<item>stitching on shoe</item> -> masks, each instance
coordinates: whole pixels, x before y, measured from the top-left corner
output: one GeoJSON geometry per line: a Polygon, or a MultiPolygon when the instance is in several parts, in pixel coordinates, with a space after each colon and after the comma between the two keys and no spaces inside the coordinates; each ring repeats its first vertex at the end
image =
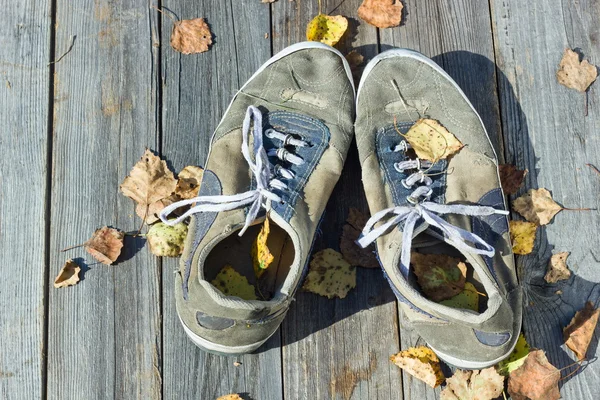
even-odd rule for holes
{"type": "Polygon", "coordinates": [[[293,78],[309,86],[317,87],[324,86],[330,83],[332,77],[339,75],[339,72],[343,69],[343,65],[339,66],[328,75],[323,77],[322,79],[312,83],[298,74],[298,75],[293,73],[294,69],[290,64],[289,60],[286,60],[286,64],[289,71],[293,78]]]}
{"type": "Polygon", "coordinates": [[[266,83],[263,89],[260,93],[260,97],[264,98],[266,97],[266,93],[269,89],[271,86],[271,80],[272,82],[274,76],[274,72],[277,71],[278,67],[278,63],[276,62],[270,65],[266,83]]]}
{"type": "Polygon", "coordinates": [[[284,99],[284,103],[296,103],[304,105],[312,108],[321,110],[327,107],[328,103],[326,99],[322,99],[326,104],[322,106],[317,105],[307,99],[307,100],[294,99],[294,95],[298,93],[305,93],[313,97],[318,101],[320,96],[316,93],[311,92],[303,89],[295,89],[291,87],[283,88],[279,93],[280,98],[284,99]],[[290,98],[286,98],[283,93],[287,90],[291,90],[295,91],[290,98]]]}
{"type": "Polygon", "coordinates": [[[450,109],[446,106],[446,102],[442,92],[442,87],[439,74],[434,77],[436,84],[436,93],[440,103],[442,110],[448,119],[456,125],[462,129],[468,132],[475,132],[477,131],[469,128],[454,117],[450,111],[450,109]]]}

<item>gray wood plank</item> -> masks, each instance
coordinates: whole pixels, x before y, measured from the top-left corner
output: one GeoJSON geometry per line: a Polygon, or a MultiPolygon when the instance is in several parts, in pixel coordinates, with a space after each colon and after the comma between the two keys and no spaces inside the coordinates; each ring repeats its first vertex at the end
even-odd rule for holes
{"type": "MultiPolygon", "coordinates": [[[[398,29],[384,29],[380,30],[381,51],[394,47],[402,47],[417,50],[430,57],[447,71],[463,90],[480,115],[500,159],[503,158],[495,69],[493,42],[491,32],[489,8],[487,2],[459,0],[452,1],[434,0],[407,3],[405,23],[398,29]]],[[[403,372],[404,392],[404,399],[439,399],[440,388],[433,390],[422,382],[403,372]]],[[[401,328],[400,333],[402,349],[425,344],[400,311],[401,328]]]]}
{"type": "MultiPolygon", "coordinates": [[[[163,89],[163,152],[177,171],[187,165],[203,165],[206,159],[210,138],[235,92],[271,55],[270,26],[270,6],[257,0],[235,0],[231,1],[209,0],[194,2],[179,0],[163,1],[163,7],[170,9],[181,19],[205,17],[214,35],[214,44],[208,52],[196,55],[181,55],[168,46],[172,23],[163,17],[162,79],[163,89]]],[[[173,295],[174,277],[172,272],[178,268],[178,260],[165,260],[163,272],[164,336],[164,398],[169,399],[214,399],[227,393],[242,393],[253,399],[281,399],[282,393],[280,336],[277,332],[256,354],[235,357],[218,356],[201,352],[186,336],[177,317],[173,295]],[[242,363],[237,367],[232,364],[236,361],[242,363]]]]}
{"type": "MultiPolygon", "coordinates": [[[[523,193],[527,188],[546,187],[552,192],[554,199],[568,207],[598,207],[600,177],[584,164],[600,165],[600,147],[597,136],[600,125],[600,88],[597,82],[589,90],[589,115],[584,117],[584,95],[559,85],[554,77],[565,48],[579,48],[592,63],[600,64],[599,27],[600,11],[597,2],[585,1],[578,2],[560,1],[550,4],[541,0],[525,3],[515,0],[491,1],[498,73],[502,123],[505,139],[507,161],[530,170],[523,193]]],[[[600,223],[598,212],[574,212],[562,211],[546,228],[539,228],[534,253],[518,258],[521,281],[524,286],[525,298],[524,330],[530,345],[546,350],[549,361],[559,368],[572,364],[575,356],[562,345],[562,329],[588,299],[598,307],[600,297],[598,238],[597,234],[600,223]],[[543,279],[550,254],[563,251],[571,251],[568,263],[575,275],[568,280],[554,285],[547,285],[543,279]],[[559,289],[563,295],[555,294],[559,289]]],[[[562,382],[561,394],[564,399],[596,398],[600,392],[600,383],[597,378],[600,373],[599,363],[591,363],[576,375],[562,382]]],[[[598,356],[598,329],[587,354],[590,359],[598,356]]]]}
{"type": "Polygon", "coordinates": [[[140,223],[134,211],[134,203],[117,192],[119,185],[146,147],[156,148],[158,131],[157,73],[158,27],[154,10],[149,9],[147,3],[135,1],[75,3],[59,0],[57,4],[56,43],[57,54],[67,48],[73,35],[77,36],[72,51],[55,65],[50,263],[50,284],[67,257],[79,257],[90,266],[78,286],[62,289],[50,288],[48,370],[48,399],[132,398],[155,399],[161,397],[161,348],[160,271],[158,261],[145,248],[139,251],[133,249],[138,243],[129,237],[119,262],[113,266],[98,265],[82,248],[66,254],[59,253],[59,249],[85,241],[98,227],[112,225],[127,231],[135,231],[140,223]]]}
{"type": "Polygon", "coordinates": [[[44,354],[46,347],[44,340],[44,295],[46,259],[46,210],[45,203],[47,196],[46,176],[48,169],[47,149],[48,133],[49,68],[51,25],[51,1],[25,1],[12,4],[3,11],[0,29],[2,40],[2,54],[0,64],[0,108],[2,115],[0,119],[0,145],[5,151],[0,160],[0,257],[4,274],[0,289],[0,381],[0,398],[20,399],[41,398],[44,392],[44,354]]]}
{"type": "MultiPolygon", "coordinates": [[[[370,270],[358,269],[357,286],[344,300],[330,300],[313,294],[300,292],[283,323],[283,352],[285,397],[291,399],[322,399],[326,398],[353,399],[386,399],[395,398],[403,391],[400,370],[389,362],[389,356],[399,350],[398,330],[395,299],[380,270],[370,270]]],[[[329,247],[339,250],[339,238],[350,207],[355,207],[368,212],[360,177],[360,168],[356,147],[353,143],[340,180],[327,207],[325,218],[321,226],[322,231],[315,244],[315,251],[329,247]]],[[[317,2],[298,1],[294,2],[281,1],[273,4],[273,29],[274,51],[278,51],[290,44],[305,40],[306,24],[318,13],[317,2]]],[[[329,13],[336,7],[332,15],[340,14],[349,18],[349,30],[337,46],[345,55],[354,48],[365,57],[365,63],[377,53],[377,29],[359,20],[356,13],[361,1],[357,0],[323,1],[323,13],[329,13]]]]}

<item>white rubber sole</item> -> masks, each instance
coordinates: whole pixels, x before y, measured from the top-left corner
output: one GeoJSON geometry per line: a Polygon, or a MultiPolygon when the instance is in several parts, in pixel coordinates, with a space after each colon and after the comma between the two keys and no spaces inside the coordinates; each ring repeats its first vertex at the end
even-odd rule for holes
{"type": "Polygon", "coordinates": [[[277,330],[276,330],[268,337],[262,341],[248,345],[240,346],[225,346],[207,340],[197,335],[189,329],[183,321],[179,318],[186,334],[196,346],[203,350],[215,353],[232,355],[239,354],[245,354],[253,352],[268,340],[277,330]]]}
{"type": "Polygon", "coordinates": [[[478,370],[486,368],[493,366],[497,364],[501,361],[505,359],[511,354],[514,349],[516,345],[517,341],[516,340],[514,344],[507,353],[493,360],[488,361],[479,363],[465,360],[453,357],[437,350],[430,346],[431,349],[435,352],[438,357],[447,363],[458,368],[463,369],[474,370],[478,370]]]}
{"type": "Polygon", "coordinates": [[[211,138],[208,155],[210,153],[214,136],[214,135],[228,113],[233,103],[238,95],[251,81],[268,67],[277,61],[295,52],[307,49],[321,49],[330,51],[339,56],[343,63],[345,72],[352,86],[354,97],[356,97],[356,89],[354,86],[354,82],[350,66],[342,53],[338,50],[325,44],[318,42],[306,41],[291,45],[280,51],[264,63],[242,86],[233,97],[224,113],[211,138]]]}

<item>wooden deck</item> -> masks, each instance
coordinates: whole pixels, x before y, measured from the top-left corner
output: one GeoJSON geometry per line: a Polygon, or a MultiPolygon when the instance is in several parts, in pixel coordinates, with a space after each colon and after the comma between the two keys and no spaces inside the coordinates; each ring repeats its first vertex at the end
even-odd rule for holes
{"type": "MultiPolygon", "coordinates": [[[[145,249],[128,251],[117,266],[94,264],[89,256],[74,252],[91,264],[77,287],[55,290],[51,283],[67,256],[58,249],[84,241],[97,228],[106,224],[133,231],[139,224],[131,201],[118,193],[118,186],[147,146],[160,152],[175,169],[205,161],[210,136],[235,91],[272,54],[304,38],[306,24],[317,12],[317,0],[281,0],[270,5],[254,0],[87,0],[19,0],[3,6],[1,33],[0,143],[4,152],[0,162],[0,256],[3,274],[0,284],[0,399],[208,399],[235,392],[256,400],[287,399],[436,399],[440,394],[405,374],[387,360],[390,355],[419,341],[418,335],[406,324],[380,271],[359,269],[358,287],[345,300],[331,300],[301,292],[280,329],[257,354],[231,358],[204,354],[187,339],[177,320],[172,291],[177,260],[158,260],[145,249]],[[150,3],[170,9],[180,18],[206,17],[216,38],[208,53],[184,56],[169,47],[171,21],[149,7],[150,3]]],[[[344,52],[356,49],[368,59],[393,46],[414,48],[430,56],[455,78],[479,111],[494,142],[507,161],[530,171],[526,186],[550,188],[556,200],[568,207],[599,207],[600,178],[586,163],[600,166],[600,82],[595,84],[588,93],[589,115],[584,117],[584,95],[558,85],[554,75],[564,47],[579,48],[591,62],[600,65],[600,4],[594,0],[405,0],[404,26],[381,31],[359,20],[356,13],[360,0],[323,0],[323,10],[351,18],[350,32],[338,47],[344,52]]],[[[561,212],[547,228],[539,228],[535,254],[518,259],[526,296],[525,331],[531,345],[545,349],[551,362],[559,368],[572,363],[571,353],[561,346],[561,329],[586,300],[600,302],[599,212],[561,212]],[[552,251],[570,251],[569,264],[576,275],[562,285],[546,286],[541,278],[552,251]]],[[[317,249],[336,246],[349,207],[367,208],[360,183],[356,149],[352,149],[343,175],[328,206],[317,249]]],[[[563,399],[600,398],[600,363],[594,362],[561,383],[563,399]]],[[[597,353],[598,329],[589,354],[597,353]]]]}

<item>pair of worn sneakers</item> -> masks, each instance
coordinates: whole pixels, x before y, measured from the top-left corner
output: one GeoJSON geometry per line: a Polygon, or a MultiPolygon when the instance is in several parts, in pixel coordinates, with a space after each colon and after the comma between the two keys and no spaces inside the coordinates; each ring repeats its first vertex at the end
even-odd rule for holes
{"type": "Polygon", "coordinates": [[[267,61],[235,95],[213,135],[198,198],[173,204],[161,212],[161,219],[171,225],[191,216],[188,235],[175,284],[177,312],[187,335],[203,350],[223,354],[252,353],[276,332],[305,276],[315,234],[332,191],[340,175],[354,134],[359,151],[363,183],[372,216],[357,243],[363,246],[376,241],[377,254],[386,276],[406,317],[440,358],[457,367],[477,370],[494,364],[511,354],[521,328],[521,294],[517,282],[508,229],[505,200],[500,185],[496,155],[481,120],[461,89],[436,63],[417,52],[404,49],[389,50],[375,57],[365,68],[356,95],[349,65],[340,52],[333,48],[313,41],[290,46],[267,61]],[[453,254],[469,263],[468,278],[485,296],[478,311],[448,307],[425,298],[409,265],[412,252],[453,254]],[[211,283],[225,264],[255,282],[250,251],[267,215],[271,222],[268,243],[275,259],[259,283],[264,300],[247,300],[224,293],[211,283]],[[400,132],[406,132],[417,119],[425,117],[437,120],[466,146],[448,160],[432,163],[417,159],[400,132]],[[168,217],[181,206],[191,207],[176,219],[168,217]]]}

